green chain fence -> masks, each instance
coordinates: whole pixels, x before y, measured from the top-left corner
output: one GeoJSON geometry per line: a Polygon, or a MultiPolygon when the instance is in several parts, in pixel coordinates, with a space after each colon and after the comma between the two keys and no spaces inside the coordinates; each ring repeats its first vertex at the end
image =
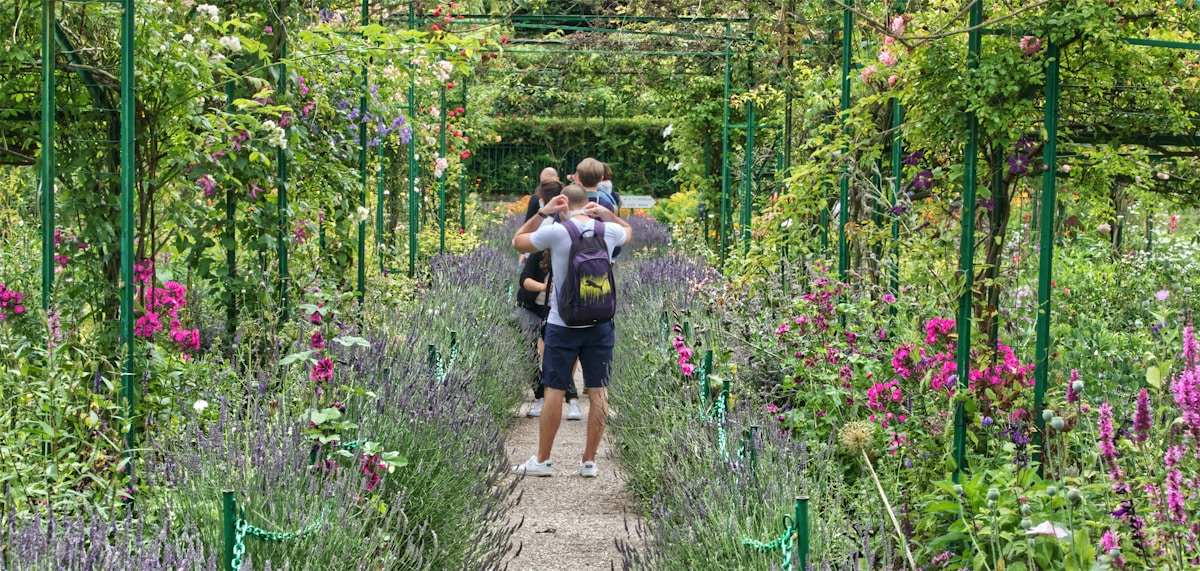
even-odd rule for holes
{"type": "MultiPolygon", "coordinates": [[[[780,569],[807,571],[809,548],[809,527],[808,496],[796,496],[794,514],[784,516],[785,529],[777,538],[769,542],[763,542],[750,538],[742,538],[743,546],[765,553],[780,552],[781,558],[780,569]]],[[[721,380],[722,385],[720,398],[710,407],[710,374],[712,369],[713,353],[707,350],[702,363],[697,369],[701,402],[699,410],[701,418],[716,421],[718,433],[718,448],[723,458],[728,462],[734,462],[727,450],[725,428],[729,408],[730,384],[729,380],[721,380]]],[[[757,454],[755,443],[756,433],[759,427],[755,425],[745,429],[737,454],[743,461],[748,472],[753,477],[756,472],[757,454]]],[[[663,312],[662,318],[664,334],[667,330],[667,314],[663,312]]],[[[685,336],[690,333],[690,324],[685,323],[682,330],[685,336]]]]}
{"type": "Polygon", "coordinates": [[[275,542],[298,541],[320,529],[324,523],[325,519],[323,514],[303,529],[292,532],[277,532],[265,530],[252,525],[245,519],[244,509],[239,510],[234,490],[222,491],[223,538],[224,542],[223,570],[228,571],[240,571],[246,549],[245,540],[247,535],[262,541],[275,542]]]}
{"type": "Polygon", "coordinates": [[[744,546],[765,553],[779,551],[782,559],[780,569],[787,571],[798,569],[802,571],[807,571],[808,567],[809,541],[808,500],[807,496],[796,496],[795,501],[794,514],[782,516],[785,528],[781,535],[773,541],[766,543],[748,538],[742,540],[744,546]]]}

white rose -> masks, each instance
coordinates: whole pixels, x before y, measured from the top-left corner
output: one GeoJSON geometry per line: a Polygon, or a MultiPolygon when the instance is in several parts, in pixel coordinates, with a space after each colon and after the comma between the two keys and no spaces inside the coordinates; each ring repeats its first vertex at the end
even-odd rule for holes
{"type": "Polygon", "coordinates": [[[208,401],[200,399],[193,403],[192,408],[198,413],[202,413],[209,405],[208,401]]]}
{"type": "Polygon", "coordinates": [[[219,43],[228,50],[235,53],[240,52],[241,48],[240,39],[235,36],[225,36],[219,39],[219,43]]]}

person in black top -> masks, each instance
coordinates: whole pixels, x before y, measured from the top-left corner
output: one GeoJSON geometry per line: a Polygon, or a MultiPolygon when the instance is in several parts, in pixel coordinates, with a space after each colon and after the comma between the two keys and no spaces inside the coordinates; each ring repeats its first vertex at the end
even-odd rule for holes
{"type": "MultiPolygon", "coordinates": [[[[550,274],[550,257],[548,249],[529,254],[526,258],[519,280],[521,287],[517,294],[518,318],[524,331],[538,334],[537,347],[539,370],[544,349],[544,340],[545,322],[550,310],[550,295],[553,295],[550,274]]],[[[577,391],[573,383],[566,393],[566,398],[569,406],[567,420],[578,420],[582,418],[579,408],[577,391]]],[[[535,403],[528,411],[527,416],[536,417],[540,415],[544,400],[544,387],[538,377],[534,390],[535,403]]]]}

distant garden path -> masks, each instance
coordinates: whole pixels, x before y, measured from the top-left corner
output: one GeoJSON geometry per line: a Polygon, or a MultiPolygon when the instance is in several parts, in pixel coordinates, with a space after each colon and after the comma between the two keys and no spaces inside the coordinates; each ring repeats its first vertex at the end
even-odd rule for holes
{"type": "MultiPolygon", "coordinates": [[[[520,503],[510,514],[514,523],[524,517],[524,524],[513,537],[513,542],[522,546],[519,553],[511,562],[509,569],[513,571],[566,571],[607,570],[621,567],[622,557],[616,549],[614,539],[627,538],[626,517],[630,518],[629,529],[634,529],[637,508],[628,498],[625,491],[625,479],[609,451],[610,444],[607,433],[596,458],[601,471],[598,478],[586,479],[579,476],[578,467],[584,446],[586,421],[564,421],[557,436],[553,453],[554,475],[548,478],[528,477],[517,485],[522,497],[520,503]]],[[[525,413],[531,403],[527,398],[508,432],[506,447],[512,465],[519,464],[537,450],[539,418],[526,418],[525,413]]],[[[580,401],[584,419],[588,418],[589,398],[582,394],[580,401]]],[[[582,386],[581,378],[576,385],[582,386]]]]}

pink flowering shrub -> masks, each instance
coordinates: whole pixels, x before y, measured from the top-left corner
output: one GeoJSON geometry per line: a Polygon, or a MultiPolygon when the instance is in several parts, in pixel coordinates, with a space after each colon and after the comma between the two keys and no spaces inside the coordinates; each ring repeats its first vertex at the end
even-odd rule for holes
{"type": "Polygon", "coordinates": [[[0,321],[5,321],[25,314],[26,312],[23,302],[25,295],[19,292],[8,289],[4,284],[0,284],[0,321]]]}
{"type": "Polygon", "coordinates": [[[166,339],[175,345],[185,356],[200,349],[201,341],[198,329],[188,329],[183,327],[180,313],[187,305],[187,290],[185,286],[173,281],[167,281],[160,287],[155,285],[156,280],[153,261],[135,262],[134,273],[137,286],[135,296],[140,305],[139,314],[136,320],[134,331],[136,337],[151,341],[155,340],[158,332],[166,331],[166,339]]]}

